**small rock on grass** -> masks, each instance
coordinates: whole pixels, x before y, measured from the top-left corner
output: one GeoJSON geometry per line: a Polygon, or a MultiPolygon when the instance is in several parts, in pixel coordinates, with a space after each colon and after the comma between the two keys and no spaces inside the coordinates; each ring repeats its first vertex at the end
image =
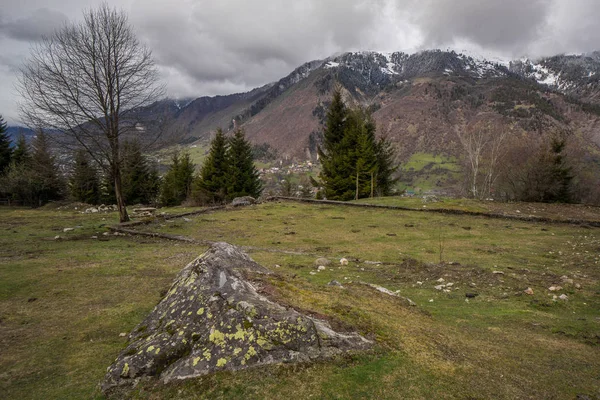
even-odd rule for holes
{"type": "Polygon", "coordinates": [[[534,293],[533,289],[531,288],[526,288],[528,289],[524,290],[524,293],[528,295],[533,295],[534,293]]]}
{"type": "Polygon", "coordinates": [[[322,265],[321,265],[317,267],[318,271],[322,271],[326,269],[326,267],[322,265]]]}
{"type": "Polygon", "coordinates": [[[322,257],[319,258],[315,260],[315,265],[318,266],[327,266],[332,263],[331,262],[331,261],[326,258],[322,257]]]}
{"type": "Polygon", "coordinates": [[[333,280],[331,281],[326,285],[331,286],[343,287],[340,282],[337,281],[337,280],[333,280]]]}
{"type": "Polygon", "coordinates": [[[559,296],[559,299],[565,301],[567,301],[569,299],[567,295],[565,294],[563,294],[559,296]]]}
{"type": "Polygon", "coordinates": [[[562,290],[562,287],[560,286],[552,286],[547,289],[550,291],[558,291],[562,290]]]}
{"type": "Polygon", "coordinates": [[[345,258],[341,258],[340,260],[340,264],[344,266],[348,265],[349,261],[345,258]]]}

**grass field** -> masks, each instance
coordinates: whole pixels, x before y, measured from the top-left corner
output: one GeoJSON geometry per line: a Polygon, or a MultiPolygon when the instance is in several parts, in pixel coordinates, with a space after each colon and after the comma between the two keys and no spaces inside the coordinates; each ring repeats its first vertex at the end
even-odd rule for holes
{"type": "MultiPolygon", "coordinates": [[[[275,398],[345,398],[574,399],[579,395],[600,398],[600,240],[598,228],[390,210],[350,208],[282,202],[272,202],[250,207],[157,222],[138,229],[249,246],[251,257],[276,273],[265,281],[274,288],[274,297],[285,304],[327,316],[338,326],[349,327],[377,341],[374,351],[309,365],[282,365],[231,373],[221,373],[174,385],[142,384],[130,395],[134,398],[275,398]],[[357,282],[378,284],[414,300],[416,308],[357,282]],[[315,258],[327,257],[334,262],[324,271],[316,273],[315,258]],[[435,288],[440,278],[452,285],[447,292],[435,288]],[[567,294],[568,301],[554,301],[552,295],[567,294]],[[326,286],[333,279],[340,281],[345,288],[326,286]],[[345,256],[351,262],[342,267],[337,260],[345,256]],[[549,292],[551,285],[562,285],[562,291],[549,292]],[[479,294],[466,302],[466,292],[479,294]],[[525,295],[524,289],[533,288],[534,295],[525,295]]],[[[73,210],[0,208],[0,399],[56,399],[103,398],[97,387],[107,368],[127,342],[120,334],[130,331],[153,308],[178,271],[205,250],[203,246],[131,236],[104,236],[107,225],[116,223],[116,213],[83,215],[73,210]]],[[[453,205],[467,209],[489,209],[486,203],[461,202],[453,205]]],[[[546,210],[543,205],[509,205],[513,213],[531,207],[546,210]]],[[[600,216],[596,209],[586,209],[586,216],[600,216]]]]}

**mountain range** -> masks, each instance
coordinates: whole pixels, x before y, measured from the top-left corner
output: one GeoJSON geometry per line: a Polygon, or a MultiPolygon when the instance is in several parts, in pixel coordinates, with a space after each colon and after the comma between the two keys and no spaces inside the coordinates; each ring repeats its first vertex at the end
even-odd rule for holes
{"type": "Polygon", "coordinates": [[[244,128],[249,139],[256,144],[266,143],[276,149],[283,158],[300,160],[314,158],[332,91],[337,84],[342,91],[346,102],[351,105],[367,107],[372,111],[380,133],[385,134],[398,148],[400,157],[404,159],[417,152],[456,154],[459,150],[455,132],[458,126],[466,126],[482,119],[507,126],[514,125],[526,132],[559,129],[574,132],[592,146],[600,146],[600,52],[581,55],[561,55],[535,60],[523,59],[511,61],[486,58],[462,52],[433,50],[411,54],[403,53],[352,52],[306,63],[278,81],[245,93],[176,101],[168,99],[155,104],[148,111],[162,113],[167,121],[168,133],[186,143],[198,140],[207,141],[218,126],[227,131],[239,126],[244,128]]]}

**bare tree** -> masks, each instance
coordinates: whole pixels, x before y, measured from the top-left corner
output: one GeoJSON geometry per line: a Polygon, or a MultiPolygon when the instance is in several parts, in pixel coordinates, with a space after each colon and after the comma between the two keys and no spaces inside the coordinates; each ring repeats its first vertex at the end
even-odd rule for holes
{"type": "Polygon", "coordinates": [[[503,145],[508,133],[511,129],[504,126],[501,121],[489,121],[481,120],[468,125],[463,117],[460,124],[457,125],[456,132],[464,151],[467,172],[468,188],[469,193],[473,198],[482,199],[490,196],[498,175],[497,167],[499,158],[501,157],[504,151],[503,145]]]}
{"type": "Polygon", "coordinates": [[[123,162],[120,145],[126,136],[141,136],[147,141],[151,141],[150,136],[159,136],[153,125],[143,122],[141,109],[159,100],[163,95],[163,88],[157,85],[158,75],[149,49],[138,41],[125,13],[111,8],[105,3],[98,8],[86,11],[82,22],[64,27],[32,47],[30,58],[22,66],[18,89],[23,99],[20,105],[21,117],[31,128],[52,130],[63,134],[51,135],[64,146],[83,147],[114,181],[114,187],[121,223],[129,220],[122,193],[121,166],[123,162]]]}

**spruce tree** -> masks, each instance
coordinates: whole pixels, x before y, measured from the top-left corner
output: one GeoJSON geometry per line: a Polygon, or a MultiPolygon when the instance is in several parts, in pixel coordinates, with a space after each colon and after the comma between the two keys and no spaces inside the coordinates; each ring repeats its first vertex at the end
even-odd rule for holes
{"type": "Polygon", "coordinates": [[[64,199],[65,191],[65,183],[63,177],[60,173],[54,156],[52,153],[48,139],[43,131],[38,131],[32,142],[31,167],[36,175],[36,189],[37,205],[42,205],[50,201],[64,199]]]}
{"type": "Polygon", "coordinates": [[[262,191],[262,184],[260,180],[259,174],[254,164],[252,149],[251,145],[246,139],[243,130],[237,129],[232,137],[229,141],[229,146],[228,157],[229,163],[227,185],[227,198],[230,200],[237,197],[250,196],[255,198],[259,197],[262,191]]]}
{"type": "Polygon", "coordinates": [[[16,165],[20,165],[25,164],[29,162],[31,157],[29,147],[26,140],[24,134],[20,134],[18,139],[14,150],[12,156],[12,162],[16,165]]]}
{"type": "Polygon", "coordinates": [[[143,155],[139,141],[134,140],[125,142],[123,149],[122,171],[123,195],[124,199],[127,204],[150,204],[154,202],[159,191],[160,185],[157,168],[149,162],[149,160],[143,155]]]}
{"type": "Polygon", "coordinates": [[[175,153],[172,158],[172,162],[168,170],[163,179],[163,183],[161,193],[161,204],[169,206],[178,205],[182,203],[190,194],[194,177],[194,172],[195,166],[192,162],[188,153],[184,153],[181,157],[178,153],[175,153]]]}
{"type": "Polygon", "coordinates": [[[12,155],[11,142],[10,138],[7,132],[7,126],[0,114],[0,175],[2,175],[8,168],[10,164],[12,155]]]}
{"type": "Polygon", "coordinates": [[[75,153],[73,170],[69,182],[70,195],[77,201],[90,204],[99,204],[101,194],[100,185],[100,181],[98,171],[90,161],[87,150],[79,150],[75,153]]]}
{"type": "Polygon", "coordinates": [[[210,203],[221,203],[226,201],[229,163],[228,160],[228,144],[225,136],[221,129],[218,129],[215,137],[211,143],[209,154],[203,165],[198,178],[194,183],[193,194],[195,201],[201,204],[210,203]]]}
{"type": "Polygon", "coordinates": [[[327,117],[323,148],[319,150],[320,159],[322,166],[320,177],[324,188],[325,197],[332,200],[348,200],[380,194],[384,195],[389,194],[395,181],[392,174],[397,170],[394,164],[394,152],[389,142],[384,138],[376,140],[376,127],[370,112],[361,109],[355,110],[348,110],[343,104],[340,92],[336,90],[327,117]]]}
{"type": "Polygon", "coordinates": [[[323,137],[323,147],[318,147],[319,158],[321,165],[321,170],[320,177],[323,183],[325,198],[333,200],[341,200],[345,198],[349,186],[348,165],[348,160],[344,159],[347,153],[343,147],[343,141],[346,130],[347,117],[349,112],[342,100],[341,92],[337,90],[333,94],[332,102],[327,113],[326,121],[326,125],[323,137]]]}

